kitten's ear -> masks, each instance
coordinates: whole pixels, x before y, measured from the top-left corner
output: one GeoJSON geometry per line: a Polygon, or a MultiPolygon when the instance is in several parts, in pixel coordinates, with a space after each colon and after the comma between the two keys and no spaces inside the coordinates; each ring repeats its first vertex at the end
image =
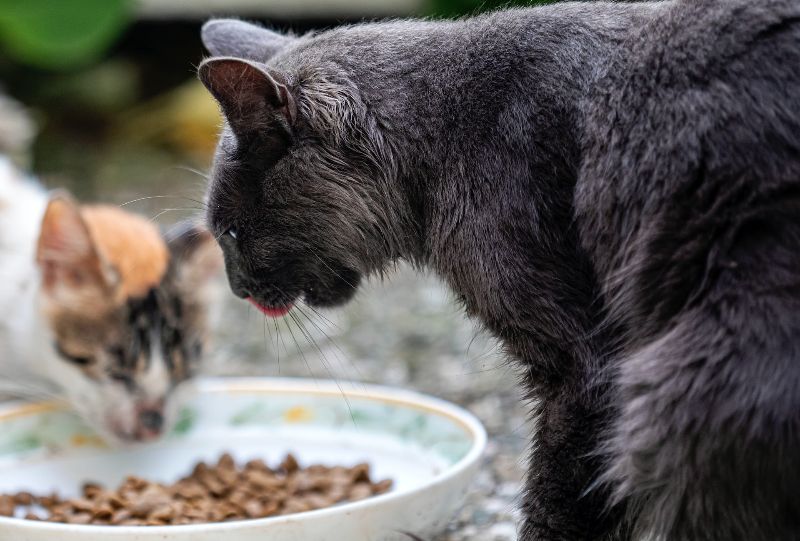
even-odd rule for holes
{"type": "Polygon", "coordinates": [[[55,194],[49,201],[43,218],[37,246],[36,259],[42,274],[42,283],[45,294],[65,303],[70,300],[79,301],[78,297],[94,294],[105,295],[110,294],[117,283],[117,278],[114,272],[99,253],[78,205],[72,198],[65,194],[55,194]]]}
{"type": "Polygon", "coordinates": [[[199,292],[207,285],[213,277],[221,273],[223,266],[223,258],[221,250],[211,233],[206,229],[190,221],[186,221],[173,226],[166,235],[167,242],[173,261],[179,287],[186,293],[190,294],[199,292]]]}
{"type": "Polygon", "coordinates": [[[246,136],[260,133],[274,128],[276,123],[288,133],[290,133],[296,117],[296,103],[285,82],[285,77],[255,62],[238,58],[214,57],[201,62],[198,73],[202,82],[219,103],[234,133],[238,136],[246,136]]]}
{"type": "Polygon", "coordinates": [[[266,29],[257,25],[234,19],[215,19],[207,22],[202,26],[201,37],[204,45],[214,56],[223,56],[238,57],[263,62],[267,61],[292,42],[294,38],[266,29]]]}

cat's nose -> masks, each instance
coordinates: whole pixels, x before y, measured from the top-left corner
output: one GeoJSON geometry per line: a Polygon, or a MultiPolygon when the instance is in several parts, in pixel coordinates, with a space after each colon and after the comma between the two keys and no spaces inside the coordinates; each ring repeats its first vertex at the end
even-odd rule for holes
{"type": "Polygon", "coordinates": [[[161,433],[164,425],[164,415],[159,409],[145,409],[139,412],[139,423],[142,430],[146,435],[155,436],[161,433]]]}

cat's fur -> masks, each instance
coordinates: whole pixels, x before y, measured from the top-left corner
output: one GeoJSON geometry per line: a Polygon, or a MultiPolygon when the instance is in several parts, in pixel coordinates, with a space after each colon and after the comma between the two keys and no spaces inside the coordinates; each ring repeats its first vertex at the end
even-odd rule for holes
{"type": "Polygon", "coordinates": [[[150,221],[113,206],[79,205],[64,194],[48,195],[41,187],[15,170],[9,161],[0,157],[0,313],[0,389],[12,394],[62,396],[105,437],[112,442],[146,440],[158,436],[172,424],[179,401],[179,388],[194,374],[206,336],[208,302],[206,286],[222,258],[208,232],[187,224],[175,229],[166,240],[150,221]]]}
{"type": "Polygon", "coordinates": [[[660,3],[571,3],[525,10],[509,10],[455,22],[404,21],[357,25],[294,38],[235,21],[212,21],[203,28],[203,40],[214,56],[200,65],[200,78],[220,103],[226,118],[208,195],[208,223],[221,242],[233,291],[272,308],[288,307],[300,295],[313,305],[336,305],[349,299],[359,279],[402,258],[434,269],[522,366],[538,423],[523,504],[522,540],[619,538],[774,540],[800,537],[800,221],[800,7],[796,0],[679,0],[660,3]]]}

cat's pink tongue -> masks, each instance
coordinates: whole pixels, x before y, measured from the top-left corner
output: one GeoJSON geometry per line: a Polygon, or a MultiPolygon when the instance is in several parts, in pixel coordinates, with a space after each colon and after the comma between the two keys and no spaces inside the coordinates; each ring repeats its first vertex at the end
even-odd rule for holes
{"type": "Polygon", "coordinates": [[[274,318],[282,317],[288,313],[292,309],[293,305],[289,304],[285,306],[274,308],[264,306],[260,304],[254,299],[251,296],[246,299],[248,301],[260,311],[267,316],[274,318]]]}

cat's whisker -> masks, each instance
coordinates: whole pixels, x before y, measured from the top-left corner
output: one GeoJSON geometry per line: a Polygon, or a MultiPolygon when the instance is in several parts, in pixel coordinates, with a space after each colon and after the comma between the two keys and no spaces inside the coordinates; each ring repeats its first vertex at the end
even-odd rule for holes
{"type": "Polygon", "coordinates": [[[276,360],[278,368],[278,374],[281,375],[280,352],[278,342],[279,336],[279,332],[277,320],[272,319],[275,327],[276,335],[275,342],[275,346],[276,360]]]}
{"type": "Polygon", "coordinates": [[[264,316],[264,355],[269,355],[269,346],[267,343],[267,316],[264,316]]]}
{"type": "Polygon", "coordinates": [[[318,386],[318,381],[299,343],[296,338],[294,333],[291,328],[287,321],[286,327],[289,331],[292,338],[295,343],[297,351],[303,360],[306,366],[310,376],[314,379],[316,385],[318,386]]]}
{"type": "MultiPolygon", "coordinates": [[[[336,359],[342,372],[346,372],[344,365],[345,362],[353,367],[359,381],[363,381],[364,378],[356,363],[350,359],[348,355],[344,352],[335,340],[310,317],[298,305],[296,308],[300,314],[304,317],[332,344],[336,351],[338,351],[342,358],[340,360],[339,355],[334,354],[334,359],[336,359]]],[[[313,310],[314,309],[307,304],[303,303],[307,308],[311,308],[313,310]]]]}
{"type": "Polygon", "coordinates": [[[278,322],[276,318],[274,321],[275,322],[276,330],[280,339],[280,341],[283,346],[284,352],[288,359],[289,353],[286,344],[286,342],[282,334],[280,334],[279,329],[278,322]]]}
{"type": "Polygon", "coordinates": [[[323,366],[335,383],[341,394],[346,404],[354,425],[356,424],[355,418],[353,414],[351,404],[339,381],[331,371],[325,360],[325,355],[309,331],[304,326],[300,320],[296,316],[290,312],[289,315],[306,338],[306,340],[316,348],[320,355],[320,361],[323,366]]]}
{"type": "Polygon", "coordinates": [[[343,282],[354,290],[358,288],[343,277],[326,262],[325,262],[323,258],[317,254],[317,253],[313,248],[309,247],[313,255],[335,275],[343,281],[343,282]]]}
{"type": "MultiPolygon", "coordinates": [[[[320,355],[320,361],[328,374],[334,382],[347,406],[353,424],[356,425],[355,417],[352,410],[352,406],[349,399],[344,391],[338,378],[335,376],[326,362],[326,358],[324,353],[311,334],[294,314],[289,313],[290,318],[297,326],[299,331],[306,339],[309,344],[316,348],[320,355]]],[[[309,370],[312,374],[309,364],[298,343],[298,349],[309,370]]],[[[294,335],[289,327],[290,332],[294,339],[294,335]]],[[[295,338],[296,345],[297,342],[295,338]]]]}
{"type": "Polygon", "coordinates": [[[341,328],[323,314],[310,305],[306,302],[301,300],[302,305],[306,307],[316,314],[316,315],[336,329],[341,330],[341,328]]]}
{"type": "Polygon", "coordinates": [[[325,337],[326,341],[332,345],[335,351],[333,353],[333,358],[341,371],[345,374],[348,379],[352,379],[347,373],[345,365],[348,364],[355,369],[358,379],[363,379],[363,378],[356,364],[352,362],[334,339],[307,314],[298,305],[296,309],[317,331],[325,337]]]}

